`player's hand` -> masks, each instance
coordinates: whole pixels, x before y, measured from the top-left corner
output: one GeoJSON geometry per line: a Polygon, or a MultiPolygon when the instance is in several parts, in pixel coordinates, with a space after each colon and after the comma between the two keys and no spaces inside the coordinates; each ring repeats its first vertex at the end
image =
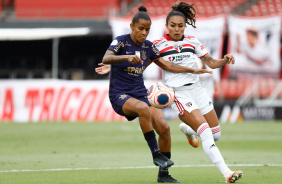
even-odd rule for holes
{"type": "Polygon", "coordinates": [[[108,74],[109,73],[111,69],[110,65],[102,64],[104,63],[101,63],[97,64],[101,67],[95,68],[96,73],[100,74],[101,75],[108,74]]]}
{"type": "Polygon", "coordinates": [[[195,74],[199,74],[210,73],[211,75],[212,71],[204,69],[193,69],[195,70],[191,73],[195,74]]]}
{"type": "Polygon", "coordinates": [[[131,64],[135,64],[139,63],[143,64],[143,61],[136,55],[128,55],[128,60],[131,64]]]}
{"type": "Polygon", "coordinates": [[[235,59],[233,55],[229,54],[226,54],[223,59],[225,59],[223,60],[227,63],[225,64],[234,64],[235,63],[235,59]]]}

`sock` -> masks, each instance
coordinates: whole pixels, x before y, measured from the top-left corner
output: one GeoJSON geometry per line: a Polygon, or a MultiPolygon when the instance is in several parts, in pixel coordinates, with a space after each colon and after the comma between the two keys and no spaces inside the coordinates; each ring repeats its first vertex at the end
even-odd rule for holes
{"type": "MultiPolygon", "coordinates": [[[[159,167],[159,176],[162,175],[168,175],[169,171],[168,173],[168,168],[161,169],[163,168],[159,167]]],[[[169,159],[171,158],[171,152],[160,152],[169,159]]]]}
{"type": "Polygon", "coordinates": [[[211,130],[213,135],[214,141],[218,141],[220,139],[221,135],[221,129],[219,125],[218,126],[212,127],[211,130]]]}
{"type": "Polygon", "coordinates": [[[154,130],[147,132],[144,134],[145,140],[146,140],[149,147],[154,158],[154,153],[158,151],[159,151],[159,149],[155,134],[154,130]]]}
{"type": "Polygon", "coordinates": [[[222,174],[225,175],[231,171],[227,166],[219,150],[215,144],[211,129],[210,128],[208,124],[209,123],[204,123],[200,125],[197,131],[197,132],[200,137],[202,141],[202,144],[204,151],[210,159],[215,165],[222,174]]]}

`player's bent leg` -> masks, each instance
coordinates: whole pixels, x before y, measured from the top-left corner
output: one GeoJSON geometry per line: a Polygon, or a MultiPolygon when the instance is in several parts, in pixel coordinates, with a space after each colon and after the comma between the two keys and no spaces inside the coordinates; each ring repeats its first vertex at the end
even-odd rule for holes
{"type": "Polygon", "coordinates": [[[185,123],[181,123],[179,127],[180,129],[186,136],[190,145],[196,148],[199,146],[199,139],[196,132],[198,127],[202,124],[201,123],[205,122],[205,120],[203,116],[201,114],[198,108],[189,113],[188,111],[184,111],[184,113],[183,115],[179,115],[179,118],[185,123]]]}
{"type": "MultiPolygon", "coordinates": [[[[162,110],[161,109],[157,109],[151,106],[150,108],[152,116],[151,117],[154,129],[155,129],[159,136],[159,146],[161,153],[169,159],[171,158],[171,142],[170,127],[166,119],[162,110]]],[[[179,183],[181,182],[175,179],[170,175],[169,174],[168,168],[165,168],[159,167],[159,171],[158,175],[157,180],[159,183],[165,183],[163,182],[170,183],[179,183]]]]}
{"type": "Polygon", "coordinates": [[[158,143],[159,143],[159,147],[161,152],[170,152],[171,150],[171,142],[170,127],[168,123],[162,110],[161,109],[157,109],[152,106],[150,106],[151,116],[153,127],[159,136],[158,143]]]}
{"type": "Polygon", "coordinates": [[[122,107],[123,112],[128,116],[138,116],[139,118],[140,126],[141,128],[143,133],[145,133],[153,130],[153,127],[151,119],[151,113],[148,105],[144,102],[134,98],[129,98],[124,104],[122,107]]]}
{"type": "Polygon", "coordinates": [[[215,127],[211,127],[212,134],[214,139],[214,141],[218,141],[221,137],[221,130],[220,125],[219,125],[215,127]]]}
{"type": "Polygon", "coordinates": [[[221,135],[221,129],[219,123],[218,118],[214,109],[213,109],[207,113],[203,115],[205,118],[211,129],[213,135],[214,141],[218,141],[220,139],[221,135]]]}
{"type": "Polygon", "coordinates": [[[181,123],[179,126],[179,128],[185,135],[190,145],[194,147],[195,148],[197,148],[199,145],[199,139],[196,133],[191,127],[184,123],[181,123]]]}
{"type": "Polygon", "coordinates": [[[149,107],[145,102],[138,100],[134,98],[129,98],[124,104],[122,108],[123,112],[128,116],[136,116],[136,113],[139,118],[139,120],[140,126],[144,135],[144,137],[151,151],[153,158],[153,162],[156,166],[160,166],[162,168],[166,168],[171,166],[175,163],[169,159],[162,154],[159,149],[152,123],[151,117],[151,113],[149,107]]]}

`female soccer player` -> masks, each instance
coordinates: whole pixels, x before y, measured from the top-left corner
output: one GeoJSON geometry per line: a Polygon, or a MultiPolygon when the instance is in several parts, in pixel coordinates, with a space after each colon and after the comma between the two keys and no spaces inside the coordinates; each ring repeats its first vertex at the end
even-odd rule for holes
{"type": "MultiPolygon", "coordinates": [[[[132,31],[131,34],[119,36],[114,39],[103,57],[102,64],[111,64],[109,95],[110,101],[115,112],[125,117],[130,121],[138,117],[141,128],[152,154],[154,164],[160,166],[158,178],[158,182],[181,183],[168,175],[168,167],[174,164],[170,159],[171,139],[169,126],[162,111],[151,106],[148,101],[147,96],[147,91],[144,85],[144,82],[142,74],[146,67],[152,62],[154,62],[163,69],[171,72],[200,74],[203,73],[211,73],[210,71],[202,69],[193,69],[173,64],[166,61],[161,58],[159,52],[152,43],[146,39],[150,29],[151,24],[151,20],[149,16],[146,12],[146,7],[141,6],[138,13],[133,18],[130,27],[132,31]],[[160,151],[159,149],[153,128],[154,128],[159,135],[159,141],[160,151]]],[[[100,69],[95,69],[98,74],[100,69]]]]}
{"type": "MultiPolygon", "coordinates": [[[[202,139],[202,145],[205,152],[211,160],[223,175],[228,183],[233,183],[244,175],[241,171],[231,171],[227,166],[219,150],[216,146],[214,141],[219,139],[221,132],[217,116],[210,98],[209,98],[205,88],[202,85],[199,79],[199,76],[192,73],[176,73],[163,70],[163,82],[175,89],[175,100],[171,106],[174,111],[178,113],[179,117],[184,123],[180,123],[180,128],[187,137],[190,144],[195,147],[198,147],[199,143],[196,134],[202,139]]],[[[223,59],[213,59],[207,52],[205,48],[199,40],[192,36],[184,36],[184,31],[187,23],[195,28],[196,17],[196,11],[193,4],[189,4],[185,2],[176,2],[172,7],[172,11],[167,15],[166,22],[166,27],[169,33],[164,38],[154,41],[154,44],[159,51],[162,58],[172,63],[191,68],[198,68],[197,64],[195,60],[195,55],[199,57],[202,61],[212,69],[221,67],[227,64],[234,64],[235,62],[234,57],[230,54],[225,55],[223,59]]]]}

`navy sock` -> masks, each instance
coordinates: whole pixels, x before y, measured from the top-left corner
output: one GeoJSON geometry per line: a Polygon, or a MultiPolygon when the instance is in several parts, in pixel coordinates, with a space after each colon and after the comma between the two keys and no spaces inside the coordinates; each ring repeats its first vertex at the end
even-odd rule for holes
{"type": "MultiPolygon", "coordinates": [[[[164,175],[168,175],[169,171],[168,173],[168,168],[161,169],[163,168],[159,167],[159,174],[160,176],[164,175]]],[[[171,158],[171,152],[160,152],[169,159],[171,158]]]]}
{"type": "Polygon", "coordinates": [[[145,140],[146,140],[149,147],[151,151],[152,155],[156,152],[160,150],[159,149],[155,134],[154,130],[151,131],[144,134],[145,140]]]}

